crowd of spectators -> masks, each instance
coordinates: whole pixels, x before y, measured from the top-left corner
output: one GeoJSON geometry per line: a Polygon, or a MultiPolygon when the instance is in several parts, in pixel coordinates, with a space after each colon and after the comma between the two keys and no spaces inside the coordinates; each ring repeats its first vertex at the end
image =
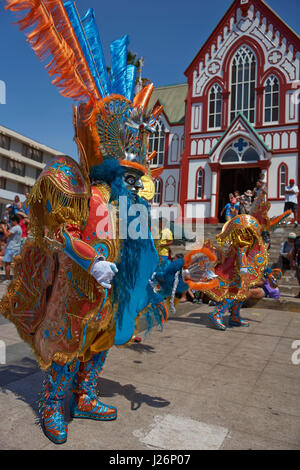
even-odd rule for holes
{"type": "Polygon", "coordinates": [[[255,186],[252,190],[248,189],[242,195],[239,190],[235,190],[234,193],[229,193],[229,201],[223,208],[220,213],[221,218],[225,212],[225,220],[228,221],[235,216],[239,214],[248,214],[251,212],[251,208],[254,201],[258,196],[262,192],[266,197],[267,193],[266,184],[264,181],[264,176],[261,172],[255,186]]]}
{"type": "Polygon", "coordinates": [[[28,194],[26,194],[26,201],[22,204],[18,196],[16,195],[13,203],[6,205],[4,213],[1,215],[0,226],[0,269],[5,271],[6,279],[9,280],[11,273],[11,266],[13,262],[13,258],[20,253],[23,244],[28,235],[29,226],[28,209],[26,205],[28,194]]]}

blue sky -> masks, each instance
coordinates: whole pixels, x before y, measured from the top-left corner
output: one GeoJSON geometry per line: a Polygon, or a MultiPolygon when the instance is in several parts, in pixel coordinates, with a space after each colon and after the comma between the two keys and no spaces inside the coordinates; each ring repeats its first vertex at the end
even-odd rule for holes
{"type": "MultiPolygon", "coordinates": [[[[180,0],[151,0],[143,2],[139,0],[115,0],[111,1],[91,0],[77,0],[76,4],[81,15],[90,7],[94,8],[106,58],[109,63],[109,43],[127,33],[130,38],[129,49],[145,59],[144,75],[158,86],[185,82],[184,72],[203,44],[232,3],[232,0],[180,0]]],[[[72,109],[72,101],[59,95],[58,91],[51,83],[46,71],[26,42],[24,35],[12,23],[15,19],[11,13],[4,11],[4,0],[0,0],[0,79],[6,83],[6,105],[0,104],[0,124],[14,130],[72,156],[76,157],[76,148],[73,142],[72,109]]],[[[299,0],[267,0],[268,4],[296,31],[300,30],[299,0]]]]}

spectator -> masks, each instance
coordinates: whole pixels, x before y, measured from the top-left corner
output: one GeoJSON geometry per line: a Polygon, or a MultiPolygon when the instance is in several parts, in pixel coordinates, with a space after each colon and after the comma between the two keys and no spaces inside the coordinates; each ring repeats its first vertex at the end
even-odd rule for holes
{"type": "Polygon", "coordinates": [[[160,259],[160,261],[164,261],[168,260],[169,256],[169,246],[173,244],[173,235],[171,231],[166,225],[166,219],[160,219],[160,230],[158,246],[158,252],[160,259]]]}
{"type": "Polygon", "coordinates": [[[27,238],[28,234],[29,219],[23,211],[18,211],[16,215],[19,217],[20,222],[19,224],[22,230],[22,238],[27,238]]]}
{"type": "Polygon", "coordinates": [[[296,298],[300,298],[300,236],[297,236],[294,241],[294,245],[293,252],[291,257],[292,263],[291,263],[296,270],[296,278],[298,282],[299,286],[299,293],[294,297],[296,298]]]}
{"type": "Polygon", "coordinates": [[[241,196],[240,192],[237,190],[235,191],[234,192],[234,198],[235,198],[237,202],[236,203],[238,209],[238,213],[240,213],[241,205],[240,207],[241,196]]]}
{"type": "Polygon", "coordinates": [[[28,217],[29,212],[28,203],[29,193],[27,192],[26,191],[25,196],[26,198],[22,205],[22,210],[28,217]]]}
{"type": "Polygon", "coordinates": [[[12,204],[7,204],[5,209],[4,216],[5,217],[10,221],[10,220],[13,215],[13,208],[12,204]]]}
{"type": "Polygon", "coordinates": [[[251,190],[246,190],[242,196],[241,194],[240,201],[240,213],[243,214],[249,214],[252,203],[252,196],[253,194],[251,190]]]}
{"type": "Polygon", "coordinates": [[[297,213],[298,195],[299,191],[298,186],[295,185],[295,181],[294,179],[290,179],[289,181],[289,185],[285,187],[285,200],[284,211],[290,210],[293,212],[294,216],[294,226],[296,227],[298,226],[297,217],[297,213]]]}
{"type": "Polygon", "coordinates": [[[266,195],[267,193],[265,184],[261,179],[257,180],[256,185],[253,190],[253,195],[255,200],[257,198],[260,192],[262,192],[266,195]]]}
{"type": "Polygon", "coordinates": [[[4,255],[1,260],[5,265],[6,278],[9,280],[10,278],[10,269],[14,256],[18,255],[20,251],[22,234],[22,230],[19,224],[19,220],[18,216],[12,216],[11,221],[11,227],[8,231],[4,224],[1,225],[5,237],[7,241],[4,255]]]}
{"type": "Polygon", "coordinates": [[[5,252],[6,243],[4,241],[0,241],[0,267],[1,271],[3,270],[4,266],[3,262],[1,261],[3,256],[4,256],[5,252]]]}
{"type": "Polygon", "coordinates": [[[12,208],[12,214],[15,215],[16,215],[16,214],[20,209],[21,211],[22,203],[20,201],[20,199],[18,195],[16,195],[14,199],[14,202],[12,208]]]}
{"type": "Polygon", "coordinates": [[[296,238],[296,234],[292,232],[291,233],[290,232],[286,241],[281,243],[280,248],[280,266],[282,270],[290,269],[291,267],[292,256],[294,248],[294,243],[296,238]]]}
{"type": "Polygon", "coordinates": [[[236,203],[237,202],[235,198],[231,198],[230,203],[227,203],[221,211],[220,215],[223,216],[224,210],[225,212],[225,220],[228,221],[238,214],[238,207],[236,203]]]}
{"type": "Polygon", "coordinates": [[[271,284],[270,280],[266,277],[265,277],[254,287],[250,288],[248,294],[248,299],[253,298],[251,299],[256,299],[258,300],[265,297],[270,298],[278,299],[280,296],[280,291],[277,284],[272,282],[271,284]]]}

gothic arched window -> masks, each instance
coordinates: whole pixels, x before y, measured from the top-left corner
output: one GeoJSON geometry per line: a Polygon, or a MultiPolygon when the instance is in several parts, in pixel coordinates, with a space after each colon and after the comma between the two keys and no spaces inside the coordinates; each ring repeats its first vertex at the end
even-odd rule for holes
{"type": "Polygon", "coordinates": [[[236,152],[231,148],[229,148],[224,154],[222,158],[222,162],[228,162],[226,163],[232,162],[239,161],[239,158],[236,152]]]}
{"type": "Polygon", "coordinates": [[[161,204],[162,194],[162,182],[160,178],[157,178],[155,181],[155,192],[153,200],[154,205],[155,204],[161,204]]]}
{"type": "Polygon", "coordinates": [[[165,202],[174,202],[175,200],[176,181],[174,177],[171,174],[167,179],[165,183],[165,202]]]}
{"type": "Polygon", "coordinates": [[[197,198],[203,199],[204,189],[204,170],[201,168],[199,168],[197,172],[196,180],[197,190],[197,198]]]}
{"type": "Polygon", "coordinates": [[[256,75],[256,58],[251,49],[248,46],[244,45],[238,49],[232,60],[231,75],[231,122],[233,120],[240,111],[251,123],[255,123],[255,97],[256,75]]]}
{"type": "Polygon", "coordinates": [[[285,195],[285,187],[287,186],[288,178],[288,171],[287,167],[285,163],[283,163],[279,166],[278,171],[278,188],[279,192],[278,197],[284,197],[285,195]]]}
{"type": "Polygon", "coordinates": [[[152,165],[150,166],[162,166],[164,161],[165,138],[165,128],[163,124],[159,121],[156,122],[155,129],[156,127],[155,133],[149,135],[149,153],[150,153],[155,150],[156,150],[157,154],[156,155],[152,160],[150,164],[152,165]]]}
{"type": "Polygon", "coordinates": [[[276,76],[272,74],[267,79],[265,83],[264,102],[264,122],[278,122],[279,118],[279,81],[276,76]]]}
{"type": "Polygon", "coordinates": [[[221,127],[222,109],[222,90],[220,85],[218,84],[214,84],[211,88],[209,94],[209,128],[217,128],[221,127]]]}

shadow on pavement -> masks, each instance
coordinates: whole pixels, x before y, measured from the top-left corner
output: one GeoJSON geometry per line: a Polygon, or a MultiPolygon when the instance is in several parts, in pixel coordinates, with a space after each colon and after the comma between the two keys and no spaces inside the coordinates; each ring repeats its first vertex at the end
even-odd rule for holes
{"type": "Polygon", "coordinates": [[[141,343],[134,343],[127,347],[130,349],[140,354],[145,353],[156,353],[155,348],[152,347],[152,346],[141,343]]]}
{"type": "Polygon", "coordinates": [[[138,392],[135,386],[131,384],[122,385],[118,382],[113,381],[108,379],[101,378],[99,386],[99,398],[107,397],[111,397],[115,396],[120,395],[124,396],[131,404],[131,410],[138,410],[142,405],[144,403],[150,407],[161,408],[168,406],[171,402],[161,397],[145,394],[138,392]]]}
{"type": "Polygon", "coordinates": [[[6,386],[11,383],[15,382],[28,376],[32,374],[36,373],[40,371],[36,361],[30,358],[26,357],[20,361],[19,360],[17,364],[11,363],[0,367],[0,387],[6,386]]]}
{"type": "Polygon", "coordinates": [[[198,325],[205,325],[205,326],[210,328],[211,326],[211,322],[210,322],[208,313],[202,313],[198,312],[200,313],[193,313],[186,317],[170,317],[168,321],[170,322],[172,321],[186,323],[190,323],[198,325]]]}
{"type": "Polygon", "coordinates": [[[25,403],[31,407],[37,419],[35,424],[39,424],[39,402],[41,387],[42,389],[43,374],[40,369],[35,360],[25,357],[16,364],[9,364],[4,367],[1,367],[0,372],[0,391],[5,394],[9,391],[15,395],[16,399],[25,403]]]}

